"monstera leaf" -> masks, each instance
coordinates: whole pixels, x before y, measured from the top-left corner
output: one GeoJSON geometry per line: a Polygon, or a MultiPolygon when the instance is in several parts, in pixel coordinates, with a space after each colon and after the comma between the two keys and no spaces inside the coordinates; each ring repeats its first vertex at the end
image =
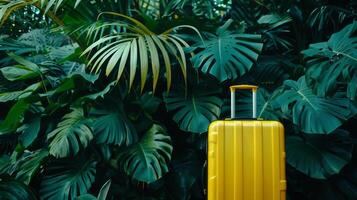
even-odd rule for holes
{"type": "Polygon", "coordinates": [[[173,119],[179,126],[181,130],[197,133],[201,133],[206,132],[210,123],[215,120],[219,117],[221,111],[221,107],[223,103],[221,99],[216,96],[218,92],[216,89],[208,88],[204,89],[202,88],[200,89],[194,89],[186,95],[184,89],[173,91],[168,94],[164,94],[164,102],[165,100],[167,110],[174,113],[173,119]]]}
{"type": "Polygon", "coordinates": [[[306,74],[308,83],[314,86],[315,92],[319,95],[330,95],[337,87],[339,83],[347,83],[347,96],[352,99],[357,98],[357,46],[357,22],[354,22],[347,26],[339,32],[333,34],[327,42],[316,43],[309,46],[309,49],[302,51],[303,54],[307,60],[308,69],[306,74]]]}
{"type": "MultiPolygon", "coordinates": [[[[279,117],[279,113],[273,108],[272,103],[276,97],[277,93],[270,94],[268,91],[263,88],[259,88],[257,91],[257,118],[262,118],[268,120],[277,120],[279,117]]],[[[248,93],[242,93],[242,96],[239,96],[237,100],[238,103],[237,108],[237,112],[236,116],[247,117],[252,117],[252,100],[251,91],[248,95],[248,93]]]]}
{"type": "Polygon", "coordinates": [[[27,147],[31,145],[36,138],[39,132],[40,132],[41,124],[41,119],[39,116],[35,116],[27,123],[22,125],[22,126],[17,129],[18,132],[21,132],[21,134],[19,137],[19,142],[25,147],[27,147]]]}
{"type": "Polygon", "coordinates": [[[16,180],[14,180],[8,177],[0,177],[0,199],[13,200],[25,199],[28,200],[35,200],[37,199],[35,195],[30,188],[23,183],[16,180]]]}
{"type": "Polygon", "coordinates": [[[165,129],[158,125],[154,124],[145,134],[138,143],[133,145],[120,154],[119,159],[119,163],[123,168],[124,172],[135,180],[143,182],[150,183],[155,181],[162,177],[168,170],[168,162],[170,161],[172,152],[171,139],[167,134],[165,129]]]}
{"type": "Polygon", "coordinates": [[[26,184],[29,185],[33,177],[35,176],[44,160],[48,155],[48,151],[46,150],[39,150],[32,152],[28,151],[24,152],[19,158],[16,158],[16,151],[11,157],[7,155],[0,156],[0,174],[7,174],[17,178],[16,179],[17,181],[21,181],[26,184]]]}
{"type": "Polygon", "coordinates": [[[103,143],[121,145],[126,144],[124,145],[129,145],[136,141],[136,131],[129,119],[126,116],[122,108],[113,106],[112,108],[97,109],[93,109],[90,115],[94,117],[93,124],[93,128],[97,143],[103,143]]]}
{"type": "Polygon", "coordinates": [[[353,144],[345,142],[348,138],[348,132],[339,129],[328,135],[308,135],[304,138],[295,135],[287,137],[286,142],[287,162],[298,170],[307,175],[313,178],[320,179],[326,179],[332,175],[339,173],[342,168],[350,161],[352,154],[353,144]]]}
{"type": "Polygon", "coordinates": [[[56,157],[66,157],[70,155],[74,155],[78,153],[80,149],[80,146],[84,148],[89,144],[93,137],[91,129],[87,124],[87,120],[84,116],[83,110],[78,108],[73,108],[72,112],[69,113],[64,116],[62,121],[57,125],[57,128],[48,134],[47,139],[51,141],[49,145],[50,151],[49,149],[50,154],[56,157]]]}
{"type": "Polygon", "coordinates": [[[260,40],[261,36],[252,34],[244,34],[227,30],[233,20],[228,20],[222,27],[218,28],[216,35],[207,33],[207,40],[199,43],[195,46],[201,50],[194,55],[191,60],[194,65],[194,67],[200,69],[203,73],[207,73],[212,75],[222,82],[229,79],[235,79],[249,71],[252,66],[257,59],[263,45],[260,40]]]}
{"type": "Polygon", "coordinates": [[[246,74],[254,78],[255,82],[260,84],[259,85],[259,86],[263,86],[266,88],[270,89],[274,89],[278,86],[282,85],[283,82],[288,79],[290,75],[289,72],[292,72],[296,70],[295,65],[293,65],[287,57],[269,56],[260,56],[257,62],[257,64],[246,74]]]}
{"type": "Polygon", "coordinates": [[[292,118],[293,123],[299,127],[303,132],[310,133],[330,133],[341,125],[345,121],[351,117],[356,113],[356,109],[352,103],[348,99],[336,97],[330,98],[325,98],[315,95],[311,89],[306,84],[304,75],[298,81],[288,80],[284,82],[284,86],[281,93],[274,101],[274,106],[279,105],[285,114],[292,118]]]}
{"type": "Polygon", "coordinates": [[[22,181],[27,184],[29,184],[40,168],[40,166],[43,162],[43,161],[48,155],[48,151],[46,150],[40,150],[33,152],[25,153],[26,155],[19,159],[13,167],[16,171],[16,179],[22,181]]]}
{"type": "Polygon", "coordinates": [[[76,197],[82,194],[86,194],[91,186],[95,179],[96,167],[96,162],[90,159],[85,159],[81,157],[79,159],[67,160],[58,160],[52,163],[47,169],[46,174],[42,180],[41,185],[40,193],[41,199],[58,200],[76,199],[76,197]]]}
{"type": "Polygon", "coordinates": [[[257,21],[257,22],[261,27],[261,31],[263,36],[265,47],[265,49],[271,49],[271,47],[273,47],[278,50],[279,50],[279,46],[280,47],[287,49],[291,49],[292,45],[289,40],[289,39],[286,38],[286,33],[290,31],[288,25],[292,20],[290,16],[286,15],[281,15],[274,13],[276,14],[270,14],[261,16],[257,21]]]}

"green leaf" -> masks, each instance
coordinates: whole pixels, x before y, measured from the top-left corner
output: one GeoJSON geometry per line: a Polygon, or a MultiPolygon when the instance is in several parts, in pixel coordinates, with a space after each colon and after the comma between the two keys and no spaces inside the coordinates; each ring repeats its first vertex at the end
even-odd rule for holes
{"type": "Polygon", "coordinates": [[[40,95],[41,96],[50,96],[56,94],[62,93],[73,89],[77,87],[79,87],[78,81],[86,81],[85,84],[92,83],[94,83],[99,77],[99,75],[97,74],[89,74],[84,71],[86,69],[83,67],[76,71],[71,73],[63,80],[61,80],[61,82],[57,87],[52,90],[40,95]]]}
{"type": "Polygon", "coordinates": [[[28,109],[30,105],[29,103],[24,100],[19,100],[12,106],[10,110],[6,116],[5,120],[0,122],[0,135],[2,135],[10,133],[17,131],[16,130],[20,125],[24,118],[24,115],[25,113],[28,109]]]}
{"type": "Polygon", "coordinates": [[[195,68],[200,69],[204,73],[213,75],[221,82],[231,79],[235,79],[249,71],[252,66],[257,59],[259,54],[262,49],[263,45],[260,40],[261,36],[259,35],[239,33],[226,30],[232,21],[228,20],[222,27],[218,28],[216,35],[207,33],[207,39],[203,42],[196,44],[197,48],[202,49],[193,56],[191,60],[195,68]]]}
{"type": "Polygon", "coordinates": [[[274,102],[275,102],[274,107],[278,105],[287,116],[291,116],[293,123],[299,127],[304,133],[330,133],[340,126],[344,122],[354,115],[356,114],[356,108],[348,99],[336,97],[328,98],[319,97],[313,93],[311,89],[307,87],[304,76],[297,81],[289,80],[285,81],[282,91],[274,102]]]}
{"type": "Polygon", "coordinates": [[[108,180],[102,187],[99,192],[98,197],[97,199],[95,196],[94,196],[90,194],[85,194],[80,196],[75,199],[78,200],[106,200],[107,198],[107,197],[111,183],[111,180],[108,180]]]}
{"type": "Polygon", "coordinates": [[[40,70],[37,64],[34,63],[28,60],[24,59],[24,58],[13,53],[9,53],[8,55],[17,62],[22,65],[25,66],[30,69],[37,72],[40,72],[40,70]]]}
{"type": "Polygon", "coordinates": [[[80,157],[81,158],[67,160],[67,159],[56,160],[47,168],[46,173],[42,180],[41,185],[40,193],[41,199],[58,200],[76,199],[77,196],[87,193],[95,179],[96,169],[96,162],[91,159],[80,157]]]}
{"type": "Polygon", "coordinates": [[[23,90],[19,91],[15,91],[0,93],[0,101],[1,103],[11,101],[25,98],[29,96],[35,91],[42,87],[42,82],[37,82],[39,83],[35,83],[29,86],[23,90]]]}
{"type": "Polygon", "coordinates": [[[6,155],[1,155],[0,158],[0,175],[6,174],[10,174],[8,173],[9,171],[9,169],[11,165],[11,161],[10,156],[5,154],[6,155]]]}
{"type": "Polygon", "coordinates": [[[260,56],[257,63],[255,67],[254,67],[248,72],[249,76],[253,77],[255,81],[259,86],[260,87],[262,86],[269,89],[274,89],[283,84],[283,82],[293,75],[297,67],[297,65],[291,63],[288,57],[286,56],[282,57],[278,56],[260,56]]]}
{"type": "Polygon", "coordinates": [[[285,24],[286,22],[290,22],[291,20],[291,18],[287,16],[281,16],[277,14],[267,14],[269,15],[264,15],[259,18],[257,22],[260,24],[278,24],[274,26],[279,26],[281,24],[285,24]]]}
{"type": "MultiPolygon", "coordinates": [[[[273,107],[272,103],[276,97],[277,93],[270,94],[267,90],[261,87],[257,90],[257,118],[262,118],[266,120],[278,120],[279,118],[279,113],[273,107]]],[[[237,102],[238,103],[237,107],[236,116],[241,117],[245,117],[249,118],[252,117],[252,99],[251,92],[248,93],[242,93],[242,96],[239,96],[237,102]]],[[[230,111],[230,100],[229,102],[229,109],[226,109],[230,111]]]]}
{"type": "Polygon", "coordinates": [[[76,71],[71,74],[69,78],[75,79],[78,78],[83,78],[81,79],[88,81],[86,82],[94,83],[97,79],[98,81],[99,75],[97,74],[90,74],[84,71],[84,67],[83,70],[76,71]]]}
{"type": "Polygon", "coordinates": [[[112,82],[108,84],[103,90],[96,93],[90,94],[91,95],[86,95],[82,97],[78,100],[77,99],[77,103],[80,102],[82,102],[90,100],[98,100],[96,99],[100,98],[104,99],[104,96],[111,91],[111,89],[115,86],[116,82],[112,82]]]}
{"type": "Polygon", "coordinates": [[[164,93],[164,100],[166,107],[169,112],[174,112],[173,120],[178,124],[181,130],[196,133],[202,133],[207,131],[209,125],[212,121],[217,120],[220,115],[221,109],[223,102],[221,99],[216,96],[219,91],[213,88],[196,88],[188,92],[187,96],[185,96],[185,89],[179,89],[175,91],[170,92],[170,94],[164,93]]]}
{"type": "Polygon", "coordinates": [[[351,99],[356,99],[356,90],[357,80],[356,76],[357,66],[357,22],[354,22],[347,26],[340,31],[331,35],[330,39],[326,42],[316,43],[310,45],[308,49],[301,51],[307,61],[308,71],[307,69],[306,75],[308,83],[314,87],[314,91],[319,95],[331,95],[337,88],[339,83],[342,83],[348,87],[346,90],[347,96],[351,99]]]}
{"type": "Polygon", "coordinates": [[[27,123],[22,125],[22,126],[17,129],[17,132],[21,132],[21,135],[19,136],[19,140],[22,145],[26,148],[31,145],[36,138],[40,130],[41,124],[41,119],[39,116],[35,116],[27,123]]]}
{"type": "Polygon", "coordinates": [[[116,107],[114,106],[110,107],[98,109],[93,109],[90,114],[94,118],[93,123],[93,128],[97,143],[101,143],[121,145],[129,145],[136,141],[137,136],[135,135],[137,134],[135,129],[130,121],[126,116],[124,111],[120,104],[116,107]]]}
{"type": "Polygon", "coordinates": [[[138,143],[133,145],[120,154],[119,159],[119,166],[123,167],[124,172],[135,180],[147,183],[150,183],[155,181],[162,177],[164,174],[168,172],[168,164],[171,158],[172,151],[171,140],[170,136],[168,136],[165,129],[158,125],[154,124],[145,134],[138,143]]]}
{"type": "Polygon", "coordinates": [[[98,196],[98,200],[106,200],[107,198],[108,193],[111,185],[111,180],[108,180],[102,187],[99,192],[98,196]]]}
{"type": "Polygon", "coordinates": [[[21,95],[24,94],[24,91],[11,91],[13,92],[8,92],[0,93],[0,102],[2,103],[15,100],[21,95]]]}
{"type": "Polygon", "coordinates": [[[28,185],[29,185],[32,179],[36,175],[42,164],[44,159],[48,156],[48,151],[44,149],[29,153],[26,152],[25,154],[29,154],[23,157],[16,162],[17,173],[16,174],[16,180],[24,181],[23,182],[28,185]]]}
{"type": "Polygon", "coordinates": [[[25,66],[19,65],[13,65],[15,66],[5,67],[1,68],[0,70],[2,74],[7,80],[11,81],[24,80],[33,79],[38,77],[41,75],[34,71],[32,69],[25,66]]]}
{"type": "Polygon", "coordinates": [[[0,175],[0,199],[13,200],[25,199],[28,200],[35,200],[37,199],[35,195],[32,191],[29,186],[26,185],[19,181],[11,179],[12,178],[2,177],[0,175]]]}
{"type": "MultiPolygon", "coordinates": [[[[81,55],[89,54],[90,58],[88,65],[91,66],[91,71],[96,73],[102,68],[107,77],[115,73],[116,80],[119,81],[121,78],[125,69],[129,72],[129,87],[131,87],[134,81],[137,71],[138,73],[137,67],[140,67],[141,81],[141,91],[144,88],[148,73],[149,63],[150,61],[153,83],[153,91],[155,91],[160,74],[163,70],[161,70],[160,60],[163,60],[165,68],[165,77],[167,81],[167,89],[169,89],[171,85],[171,79],[172,63],[170,60],[170,56],[174,58],[180,65],[183,70],[183,75],[186,80],[186,59],[182,48],[189,45],[180,38],[171,33],[175,28],[170,29],[160,34],[155,34],[152,32],[144,25],[135,19],[118,13],[110,12],[106,12],[101,14],[107,14],[126,19],[127,21],[121,21],[121,26],[126,28],[128,32],[117,32],[105,35],[88,47],[81,55]],[[139,59],[140,61],[140,66],[136,66],[139,59]],[[162,55],[162,59],[160,59],[160,55],[162,55]]],[[[195,28],[190,26],[180,26],[195,30],[195,28]]]]}
{"type": "Polygon", "coordinates": [[[52,131],[48,134],[47,138],[50,142],[49,146],[50,150],[49,149],[50,154],[58,158],[67,157],[71,155],[76,155],[79,151],[81,147],[86,148],[89,143],[93,138],[92,130],[87,124],[87,120],[84,116],[83,110],[78,108],[73,108],[71,112],[65,115],[62,120],[57,126],[57,128],[52,131]]]}
{"type": "Polygon", "coordinates": [[[346,140],[348,140],[348,132],[339,129],[329,135],[306,135],[305,139],[301,137],[293,135],[287,137],[286,142],[287,162],[301,172],[313,178],[320,179],[326,179],[335,174],[338,174],[345,165],[351,160],[352,154],[353,145],[350,143],[346,143],[346,140]]]}
{"type": "Polygon", "coordinates": [[[283,15],[275,13],[272,14],[269,14],[261,16],[258,20],[257,22],[260,26],[258,30],[262,33],[264,42],[264,46],[266,50],[274,51],[282,49],[290,50],[293,46],[290,41],[292,40],[286,36],[288,36],[288,34],[287,33],[291,32],[288,25],[292,20],[292,18],[288,15],[287,14],[283,15]],[[275,48],[270,48],[273,47],[275,48]]]}
{"type": "Polygon", "coordinates": [[[148,93],[144,93],[137,102],[134,102],[139,106],[146,112],[152,115],[156,112],[161,103],[161,99],[158,98],[154,96],[152,92],[146,92],[148,93]]]}
{"type": "Polygon", "coordinates": [[[10,81],[23,80],[32,79],[41,76],[41,72],[39,66],[34,63],[23,58],[15,54],[12,53],[8,54],[8,55],[21,65],[16,65],[8,67],[4,67],[0,69],[0,70],[5,78],[10,81]]]}

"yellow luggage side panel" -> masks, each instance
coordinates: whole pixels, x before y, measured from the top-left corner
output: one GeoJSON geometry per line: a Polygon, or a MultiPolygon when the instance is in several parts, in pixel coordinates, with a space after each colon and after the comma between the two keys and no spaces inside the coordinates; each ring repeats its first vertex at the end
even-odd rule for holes
{"type": "Polygon", "coordinates": [[[284,129],[281,123],[276,121],[238,120],[214,121],[209,127],[208,142],[208,200],[285,200],[286,192],[285,161],[284,129]]]}

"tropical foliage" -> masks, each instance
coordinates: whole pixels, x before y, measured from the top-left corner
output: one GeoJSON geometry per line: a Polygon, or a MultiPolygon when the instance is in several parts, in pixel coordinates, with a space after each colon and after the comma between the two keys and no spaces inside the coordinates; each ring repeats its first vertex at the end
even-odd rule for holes
{"type": "MultiPolygon", "coordinates": [[[[66,0],[0,0],[0,199],[179,199],[205,199],[207,194],[206,179],[207,154],[206,150],[207,128],[212,121],[229,117],[229,85],[243,83],[259,85],[257,110],[258,118],[281,121],[285,125],[287,159],[288,199],[309,199],[334,200],[357,199],[357,136],[354,127],[357,117],[357,4],[353,1],[306,1],[182,0],[110,0],[100,1],[66,0]]],[[[243,92],[238,94],[237,116],[251,117],[251,95],[243,92]]]]}

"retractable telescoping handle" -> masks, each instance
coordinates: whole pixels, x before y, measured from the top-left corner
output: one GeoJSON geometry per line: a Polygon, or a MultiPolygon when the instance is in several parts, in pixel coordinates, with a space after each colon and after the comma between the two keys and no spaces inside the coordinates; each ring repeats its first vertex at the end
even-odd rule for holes
{"type": "Polygon", "coordinates": [[[234,119],[235,117],[235,94],[236,90],[252,90],[252,100],[253,104],[252,117],[255,118],[256,118],[257,103],[256,98],[256,92],[258,88],[258,86],[250,85],[233,85],[235,86],[230,86],[231,98],[231,119],[234,119]]]}

